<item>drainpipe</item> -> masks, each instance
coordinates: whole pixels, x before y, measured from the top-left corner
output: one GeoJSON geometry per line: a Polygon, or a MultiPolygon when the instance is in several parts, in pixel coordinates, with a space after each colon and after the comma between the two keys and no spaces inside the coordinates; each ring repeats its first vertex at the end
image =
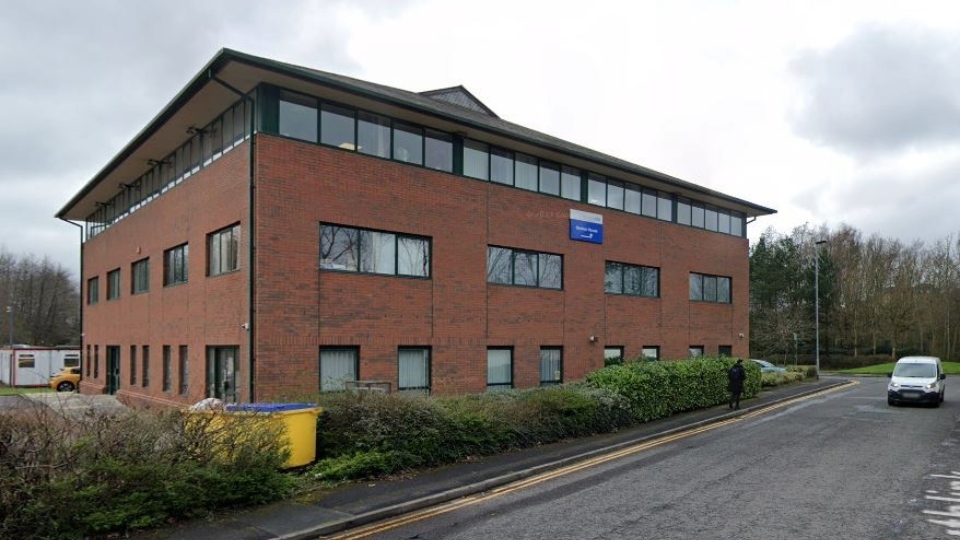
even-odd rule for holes
{"type": "Polygon", "coordinates": [[[248,402],[255,402],[256,398],[255,388],[256,358],[254,347],[256,342],[255,337],[257,331],[255,301],[255,264],[256,245],[254,233],[254,224],[255,214],[254,210],[255,198],[255,139],[254,135],[257,116],[256,100],[216,76],[211,69],[208,73],[208,78],[249,102],[251,110],[249,130],[250,134],[248,162],[248,203],[249,213],[248,220],[250,232],[249,237],[248,266],[248,325],[247,329],[248,341],[248,370],[249,376],[248,402]]]}

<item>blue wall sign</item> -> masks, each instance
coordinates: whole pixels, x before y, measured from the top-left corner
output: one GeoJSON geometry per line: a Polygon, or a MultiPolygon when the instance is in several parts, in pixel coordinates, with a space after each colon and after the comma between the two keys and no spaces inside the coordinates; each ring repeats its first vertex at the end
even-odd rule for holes
{"type": "Polygon", "coordinates": [[[570,239],[574,240],[599,244],[603,244],[603,215],[591,213],[570,209],[570,239]]]}

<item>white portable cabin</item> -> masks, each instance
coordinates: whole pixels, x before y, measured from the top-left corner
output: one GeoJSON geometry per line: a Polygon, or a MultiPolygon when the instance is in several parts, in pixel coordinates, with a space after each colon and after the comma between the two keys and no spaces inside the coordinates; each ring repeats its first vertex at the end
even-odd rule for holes
{"type": "Polygon", "coordinates": [[[0,349],[0,383],[13,387],[44,386],[48,384],[51,377],[65,367],[80,367],[81,358],[80,350],[76,348],[60,348],[20,347],[11,349],[0,349]]]}

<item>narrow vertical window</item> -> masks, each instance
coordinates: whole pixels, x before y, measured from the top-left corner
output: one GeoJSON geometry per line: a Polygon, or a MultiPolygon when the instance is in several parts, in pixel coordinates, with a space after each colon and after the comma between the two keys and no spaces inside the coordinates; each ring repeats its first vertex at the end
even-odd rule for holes
{"type": "Polygon", "coordinates": [[[137,372],[138,368],[137,361],[137,345],[130,345],[129,366],[129,382],[130,386],[135,386],[137,382],[137,372]]]}
{"type": "Polygon", "coordinates": [[[164,345],[162,351],[163,358],[162,359],[163,364],[162,367],[162,390],[165,392],[170,392],[172,387],[172,354],[171,347],[167,345],[164,345]]]}
{"type": "Polygon", "coordinates": [[[179,386],[179,391],[180,395],[187,395],[189,388],[189,371],[188,346],[184,345],[179,346],[178,364],[179,386]]]}
{"type": "Polygon", "coordinates": [[[99,300],[99,277],[93,277],[88,280],[87,285],[87,301],[88,305],[98,304],[99,300]]]}
{"type": "Polygon", "coordinates": [[[107,300],[114,300],[120,297],[120,269],[116,269],[107,273],[107,300]]]}
{"type": "Polygon", "coordinates": [[[355,110],[325,103],[321,105],[320,122],[320,143],[348,150],[356,150],[355,131],[355,110]]]}
{"type": "Polygon", "coordinates": [[[542,347],[540,350],[540,386],[558,385],[562,382],[562,347],[542,347]]]}
{"type": "Polygon", "coordinates": [[[572,167],[563,166],[561,170],[561,196],[567,199],[580,201],[582,197],[582,185],[581,170],[572,167]]]}
{"type": "Polygon", "coordinates": [[[131,294],[137,294],[143,293],[149,291],[149,259],[143,259],[133,263],[131,269],[131,294]]]}
{"type": "Polygon", "coordinates": [[[398,353],[398,391],[405,393],[430,394],[430,348],[399,348],[398,353]]]}
{"type": "Polygon", "coordinates": [[[189,248],[188,244],[184,244],[170,249],[164,252],[164,286],[168,286],[188,282],[189,248]]]}
{"type": "Polygon", "coordinates": [[[478,141],[464,140],[463,157],[463,174],[466,176],[483,180],[489,179],[489,151],[487,145],[478,141]]]}
{"type": "Polygon", "coordinates": [[[490,149],[490,180],[494,182],[512,186],[514,183],[514,157],[512,152],[496,148],[490,149]]]}
{"type": "Polygon", "coordinates": [[[239,255],[240,225],[236,224],[208,235],[208,275],[213,276],[237,270],[239,266],[239,255]]]}
{"type": "Polygon", "coordinates": [[[490,348],[487,352],[487,391],[493,391],[512,388],[513,384],[513,361],[512,363],[513,350],[509,348],[490,348]]]}
{"type": "Polygon", "coordinates": [[[142,380],[141,385],[144,388],[149,387],[150,381],[150,354],[149,356],[150,349],[148,345],[143,345],[141,358],[142,364],[141,376],[142,380]]]}
{"type": "Polygon", "coordinates": [[[361,112],[358,116],[358,151],[362,153],[384,158],[390,158],[391,146],[391,134],[390,119],[387,117],[361,112]]]}
{"type": "Polygon", "coordinates": [[[399,161],[419,165],[423,165],[423,130],[418,127],[395,123],[393,133],[393,159],[399,161]]]}
{"type": "Polygon", "coordinates": [[[424,165],[428,168],[448,172],[452,172],[453,168],[453,139],[450,135],[440,132],[430,130],[426,130],[425,134],[424,165]]]}

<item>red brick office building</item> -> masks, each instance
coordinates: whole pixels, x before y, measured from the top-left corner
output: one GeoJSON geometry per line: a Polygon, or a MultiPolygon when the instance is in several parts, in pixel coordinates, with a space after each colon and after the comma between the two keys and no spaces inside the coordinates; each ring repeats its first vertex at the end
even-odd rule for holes
{"type": "Polygon", "coordinates": [[[525,388],[576,380],[603,365],[605,356],[679,358],[697,354],[748,354],[748,220],[774,211],[502,120],[462,87],[414,93],[224,49],[111,161],[66,204],[56,217],[82,225],[83,393],[113,393],[133,404],[182,405],[210,396],[240,402],[272,400],[342,387],[349,381],[385,381],[393,392],[472,393],[507,387],[525,388]]]}

